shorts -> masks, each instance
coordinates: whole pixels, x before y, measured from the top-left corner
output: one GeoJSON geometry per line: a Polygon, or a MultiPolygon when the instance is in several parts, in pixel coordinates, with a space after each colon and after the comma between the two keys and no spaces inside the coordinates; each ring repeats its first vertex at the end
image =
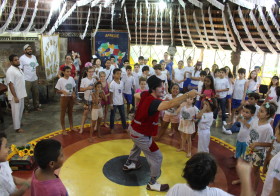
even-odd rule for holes
{"type": "Polygon", "coordinates": [[[103,118],[103,109],[101,108],[97,109],[92,109],[92,120],[94,120],[94,121],[98,119],[99,118],[103,118]]]}
{"type": "Polygon", "coordinates": [[[191,80],[192,79],[188,78],[184,81],[183,86],[184,87],[188,87],[189,83],[190,85],[191,80]]]}
{"type": "Polygon", "coordinates": [[[132,104],[132,94],[127,94],[123,93],[123,95],[128,104],[132,104]]]}
{"type": "Polygon", "coordinates": [[[231,99],[232,97],[232,95],[228,95],[227,94],[226,99],[231,99]]]}
{"type": "Polygon", "coordinates": [[[239,158],[244,156],[246,151],[247,145],[247,143],[245,142],[241,142],[237,140],[236,145],[236,149],[235,158],[239,158]]]}
{"type": "Polygon", "coordinates": [[[191,90],[199,88],[198,87],[198,85],[190,83],[188,86],[188,90],[191,90]]]}
{"type": "Polygon", "coordinates": [[[163,117],[163,121],[165,122],[178,123],[179,123],[179,116],[177,115],[173,115],[167,114],[165,113],[163,117]]]}
{"type": "Polygon", "coordinates": [[[245,156],[245,160],[249,162],[254,166],[259,167],[263,166],[265,158],[265,152],[264,150],[254,151],[252,153],[248,153],[249,148],[247,148],[247,151],[245,156]]]}
{"type": "Polygon", "coordinates": [[[274,118],[273,125],[274,130],[280,120],[280,114],[276,114],[274,118]]]}
{"type": "Polygon", "coordinates": [[[200,111],[201,107],[201,101],[199,100],[197,100],[195,104],[195,105],[200,111]]]}
{"type": "Polygon", "coordinates": [[[238,109],[236,108],[240,107],[242,100],[232,99],[232,108],[234,109],[238,109]]]}

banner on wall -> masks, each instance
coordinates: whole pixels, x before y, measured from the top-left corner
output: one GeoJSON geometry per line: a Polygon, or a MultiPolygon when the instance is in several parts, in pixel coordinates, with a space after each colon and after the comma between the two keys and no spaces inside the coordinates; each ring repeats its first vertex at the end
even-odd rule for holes
{"type": "Polygon", "coordinates": [[[60,60],[59,53],[59,35],[48,36],[42,35],[41,46],[42,46],[42,50],[43,64],[45,68],[46,79],[49,80],[54,79],[52,78],[56,77],[59,65],[59,58],[60,60]]]}
{"type": "Polygon", "coordinates": [[[109,57],[113,55],[118,62],[119,64],[123,63],[123,60],[129,59],[129,42],[128,33],[126,32],[121,32],[117,31],[117,32],[102,31],[98,31],[95,36],[93,40],[93,54],[100,58],[101,58],[102,62],[106,62],[104,61],[111,58],[109,57]]]}

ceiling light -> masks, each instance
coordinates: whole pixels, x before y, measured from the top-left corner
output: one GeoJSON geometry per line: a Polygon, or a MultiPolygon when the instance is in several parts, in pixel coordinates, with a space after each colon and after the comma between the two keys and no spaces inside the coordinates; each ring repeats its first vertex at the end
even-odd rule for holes
{"type": "Polygon", "coordinates": [[[163,12],[167,7],[167,3],[165,1],[161,0],[160,0],[158,5],[161,12],[163,12]]]}

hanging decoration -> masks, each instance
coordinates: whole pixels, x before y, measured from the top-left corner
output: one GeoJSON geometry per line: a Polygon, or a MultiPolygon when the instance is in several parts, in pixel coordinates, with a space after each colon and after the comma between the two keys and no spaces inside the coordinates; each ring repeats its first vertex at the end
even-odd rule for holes
{"type": "Polygon", "coordinates": [[[6,32],[5,31],[6,29],[9,25],[13,18],[15,11],[17,3],[17,0],[14,0],[13,5],[10,11],[8,18],[5,23],[0,29],[0,33],[6,32]]]}
{"type": "Polygon", "coordinates": [[[156,44],[157,37],[157,33],[158,19],[158,8],[156,5],[156,7],[155,11],[156,9],[155,14],[155,46],[156,44]]]}
{"type": "Polygon", "coordinates": [[[91,7],[95,7],[97,4],[101,2],[101,0],[94,0],[93,2],[92,0],[91,7]]]}
{"type": "Polygon", "coordinates": [[[274,25],[277,31],[279,36],[280,36],[280,28],[278,23],[271,9],[269,9],[268,12],[269,15],[272,21],[272,22],[274,25]]]}
{"type": "Polygon", "coordinates": [[[41,34],[45,31],[49,24],[52,16],[53,15],[54,7],[55,6],[51,6],[50,12],[46,21],[44,25],[41,29],[35,29],[35,32],[39,33],[40,34],[41,34]]]}
{"type": "Polygon", "coordinates": [[[27,28],[22,32],[27,33],[30,31],[30,30],[32,26],[37,13],[38,8],[38,4],[39,0],[36,0],[35,3],[35,4],[32,17],[27,28]]]}
{"type": "Polygon", "coordinates": [[[252,3],[247,1],[241,0],[229,0],[232,2],[236,4],[246,8],[249,9],[254,9],[255,5],[255,4],[252,3]]]}
{"type": "Polygon", "coordinates": [[[172,13],[173,15],[172,10],[172,5],[170,8],[170,24],[171,38],[171,43],[172,47],[174,43],[173,36],[173,17],[172,13]]]}
{"type": "Polygon", "coordinates": [[[87,17],[86,26],[83,34],[80,35],[80,37],[83,41],[86,35],[89,24],[89,20],[91,12],[91,8],[89,8],[87,17]]]}
{"type": "Polygon", "coordinates": [[[197,7],[202,8],[203,7],[203,3],[199,2],[201,1],[195,0],[188,0],[189,2],[197,7]]]}
{"type": "Polygon", "coordinates": [[[266,1],[262,0],[247,0],[247,1],[257,5],[258,6],[267,7],[265,8],[270,9],[277,3],[273,0],[264,0],[266,1]]]}
{"type": "Polygon", "coordinates": [[[149,5],[148,0],[145,0],[146,5],[146,9],[149,9],[149,5]]]}
{"type": "Polygon", "coordinates": [[[259,23],[257,22],[255,17],[252,11],[253,10],[251,10],[249,15],[260,36],[268,49],[274,54],[278,54],[277,53],[273,47],[269,42],[268,39],[267,39],[259,25],[259,23]]]}
{"type": "Polygon", "coordinates": [[[62,17],[66,10],[67,2],[66,0],[63,5],[59,15],[55,23],[51,29],[48,33],[48,35],[52,35],[58,27],[59,25],[59,23],[62,17]]]}
{"type": "Polygon", "coordinates": [[[211,44],[210,43],[207,32],[205,22],[204,13],[203,8],[200,9],[201,13],[203,26],[204,33],[208,47],[212,50],[213,49],[211,44]]]}
{"type": "Polygon", "coordinates": [[[137,0],[135,0],[135,43],[137,46],[137,16],[138,12],[137,5],[137,0]]]}
{"type": "Polygon", "coordinates": [[[28,0],[26,0],[26,2],[22,15],[20,20],[16,27],[12,30],[10,31],[13,32],[18,32],[20,30],[20,26],[21,27],[26,15],[29,3],[28,0]]]}
{"type": "Polygon", "coordinates": [[[125,0],[122,0],[121,7],[123,7],[125,2],[125,0]]]}
{"type": "Polygon", "coordinates": [[[216,0],[207,0],[207,1],[217,8],[223,11],[224,11],[224,4],[223,4],[216,0]]]}
{"type": "Polygon", "coordinates": [[[104,8],[106,8],[111,4],[113,0],[106,0],[104,4],[104,8]]]}
{"type": "Polygon", "coordinates": [[[140,48],[142,45],[142,25],[141,27],[142,23],[142,6],[140,2],[140,8],[139,17],[140,15],[139,23],[140,37],[140,48]]]}
{"type": "Polygon", "coordinates": [[[163,11],[160,11],[161,16],[160,14],[160,19],[161,33],[161,45],[163,45],[163,20],[162,22],[163,16],[163,11]]]}
{"type": "Polygon", "coordinates": [[[58,26],[64,22],[76,9],[77,7],[77,3],[74,3],[72,6],[67,12],[61,19],[58,24],[58,26]]]}
{"type": "Polygon", "coordinates": [[[91,0],[80,0],[78,1],[77,2],[77,7],[85,6],[86,5],[90,3],[91,2],[93,1],[91,0]]]}
{"type": "Polygon", "coordinates": [[[237,29],[237,28],[232,15],[231,10],[228,4],[227,5],[227,9],[230,19],[235,35],[236,35],[239,42],[242,48],[246,51],[250,51],[241,38],[238,30],[237,29]]]}
{"type": "Polygon", "coordinates": [[[7,1],[8,0],[3,0],[3,3],[1,4],[0,11],[0,19],[1,17],[3,12],[6,7],[7,1]]]}
{"type": "Polygon", "coordinates": [[[229,34],[227,27],[227,25],[224,12],[222,12],[222,16],[223,24],[225,32],[225,34],[227,38],[227,40],[231,48],[235,53],[236,49],[236,48],[232,42],[230,37],[229,34]]]}
{"type": "MultiPolygon", "coordinates": [[[[146,42],[146,46],[148,44],[149,30],[150,15],[150,5],[148,5],[147,12],[148,12],[147,21],[147,31],[146,42]]],[[[147,4],[147,0],[146,1],[146,6],[147,4]]]]}
{"type": "Polygon", "coordinates": [[[111,9],[111,29],[113,32],[113,26],[114,16],[115,4],[112,4],[111,9]]]}
{"type": "Polygon", "coordinates": [[[180,11],[181,13],[180,6],[178,6],[178,20],[180,33],[181,41],[183,48],[185,48],[185,46],[182,33],[181,20],[181,15],[180,11]]]}
{"type": "Polygon", "coordinates": [[[263,13],[261,6],[258,6],[258,11],[260,15],[260,17],[264,26],[268,33],[273,43],[275,43],[276,47],[277,45],[278,50],[280,50],[280,45],[274,34],[271,29],[267,22],[267,21],[263,13]]]}
{"type": "Polygon", "coordinates": [[[195,9],[193,12],[193,17],[195,24],[195,25],[197,32],[199,35],[200,40],[204,48],[207,48],[207,44],[206,46],[205,42],[202,37],[201,32],[199,28],[198,23],[196,18],[195,9]]]}
{"type": "Polygon", "coordinates": [[[211,23],[211,28],[214,38],[214,39],[216,43],[216,45],[217,45],[219,50],[223,50],[222,46],[220,44],[219,40],[217,38],[216,32],[215,31],[212,17],[211,10],[210,6],[209,6],[208,10],[210,25],[211,23]]]}
{"type": "Polygon", "coordinates": [[[238,6],[238,13],[241,21],[243,25],[243,27],[248,37],[248,38],[257,52],[259,53],[263,53],[263,51],[259,48],[254,40],[251,35],[251,33],[250,33],[244,18],[243,19],[243,14],[241,8],[240,10],[240,6],[238,6]]]}
{"type": "Polygon", "coordinates": [[[124,5],[124,10],[125,16],[126,24],[128,31],[129,38],[131,41],[131,35],[130,31],[129,26],[127,15],[126,5],[125,7],[124,5]]]}
{"type": "Polygon", "coordinates": [[[95,36],[99,28],[100,21],[101,17],[102,9],[102,4],[100,4],[99,7],[99,12],[98,21],[97,22],[95,31],[92,33],[92,37],[96,37],[95,36]]]}

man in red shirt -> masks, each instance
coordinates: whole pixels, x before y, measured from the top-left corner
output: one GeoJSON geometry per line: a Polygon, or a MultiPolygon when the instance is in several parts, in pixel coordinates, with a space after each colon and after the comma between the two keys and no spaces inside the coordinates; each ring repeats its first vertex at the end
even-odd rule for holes
{"type": "Polygon", "coordinates": [[[142,150],[150,166],[151,176],[150,182],[148,183],[146,188],[149,190],[160,191],[168,191],[170,185],[166,184],[159,184],[156,180],[160,175],[162,160],[162,154],[159,149],[157,145],[153,140],[152,136],[157,136],[158,124],[159,112],[171,108],[179,106],[183,102],[189,97],[196,97],[197,93],[196,91],[192,91],[170,101],[164,101],[160,99],[164,94],[164,86],[163,81],[154,75],[147,80],[149,91],[135,94],[135,98],[140,100],[138,108],[140,108],[136,112],[135,117],[131,124],[129,128],[131,138],[134,143],[134,145],[131,151],[128,159],[124,165],[123,168],[124,171],[134,170],[141,167],[141,164],[138,160],[142,150]]]}

